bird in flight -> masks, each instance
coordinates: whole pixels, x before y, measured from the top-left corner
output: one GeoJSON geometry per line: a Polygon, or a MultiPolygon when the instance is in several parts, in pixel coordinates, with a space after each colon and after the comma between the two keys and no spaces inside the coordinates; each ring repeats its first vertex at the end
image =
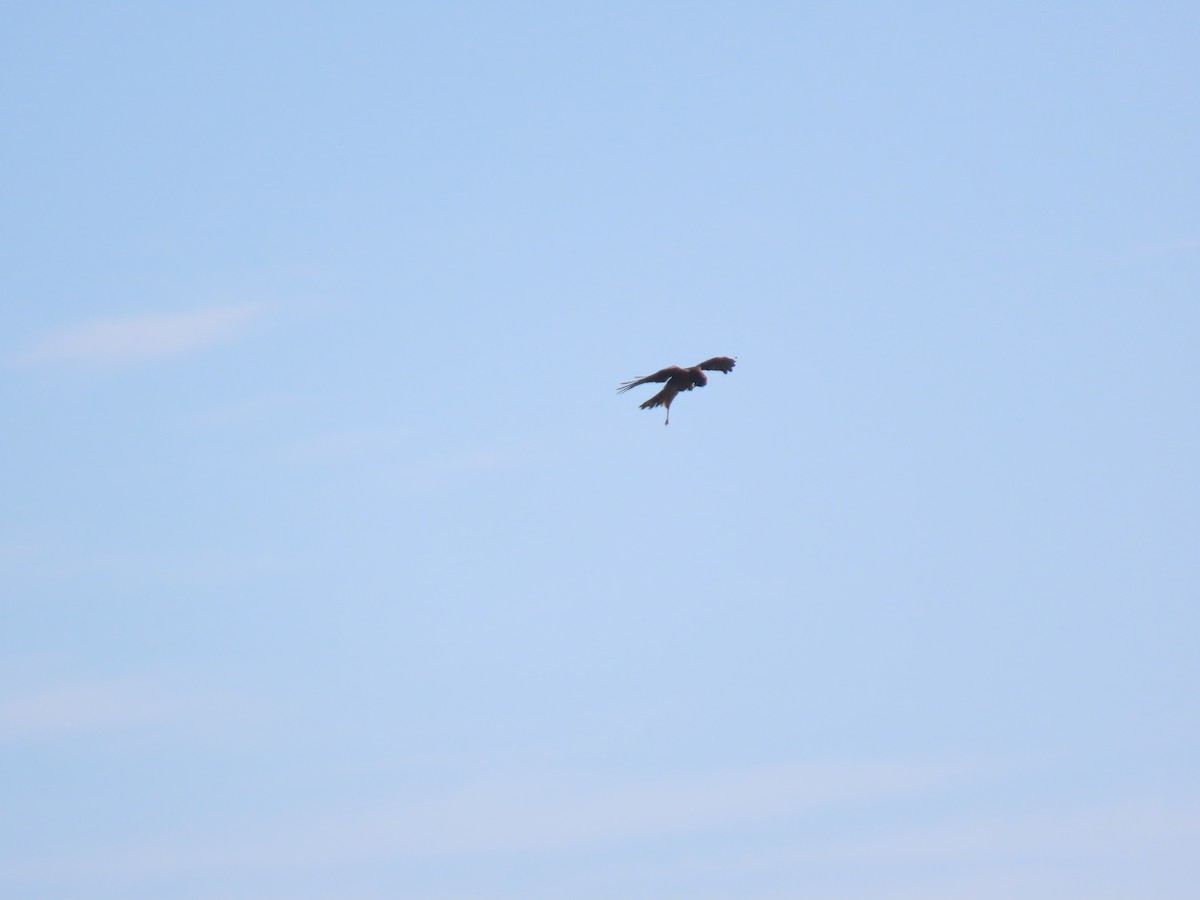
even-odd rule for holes
{"type": "Polygon", "coordinates": [[[663,406],[666,410],[666,420],[663,424],[669,424],[669,409],[674,398],[682,391],[689,391],[696,387],[704,387],[707,383],[706,371],[720,371],[727,374],[735,367],[735,359],[728,357],[716,357],[689,368],[671,366],[664,368],[653,374],[623,383],[617,388],[618,393],[623,393],[635,387],[650,383],[666,383],[661,391],[640,405],[643,410],[663,406]]]}

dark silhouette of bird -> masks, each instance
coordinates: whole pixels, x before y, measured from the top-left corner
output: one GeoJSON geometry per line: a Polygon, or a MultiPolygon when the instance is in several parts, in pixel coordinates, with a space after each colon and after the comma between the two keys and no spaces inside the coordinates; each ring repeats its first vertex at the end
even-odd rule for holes
{"type": "Polygon", "coordinates": [[[623,383],[617,388],[618,393],[623,393],[635,387],[650,383],[666,383],[661,391],[640,405],[640,409],[649,409],[661,406],[666,408],[666,420],[663,424],[669,424],[669,412],[672,401],[682,391],[689,391],[696,387],[704,387],[707,383],[706,371],[720,371],[727,374],[735,367],[735,359],[728,357],[716,357],[689,368],[671,366],[664,368],[653,374],[623,383]]]}

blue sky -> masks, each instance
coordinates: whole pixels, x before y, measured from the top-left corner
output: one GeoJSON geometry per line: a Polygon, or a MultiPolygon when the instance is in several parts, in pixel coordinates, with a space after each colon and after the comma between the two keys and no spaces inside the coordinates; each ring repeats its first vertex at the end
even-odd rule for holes
{"type": "Polygon", "coordinates": [[[7,196],[0,222],[0,463],[0,892],[27,899],[224,900],[643,898],[1189,898],[1200,875],[1193,848],[1200,822],[1197,631],[1200,427],[1196,413],[1200,270],[1200,10],[1192,3],[997,4],[763,3],[158,4],[8,4],[0,64],[7,196]],[[618,382],[716,355],[738,356],[738,369],[677,400],[669,428],[618,382]]]}

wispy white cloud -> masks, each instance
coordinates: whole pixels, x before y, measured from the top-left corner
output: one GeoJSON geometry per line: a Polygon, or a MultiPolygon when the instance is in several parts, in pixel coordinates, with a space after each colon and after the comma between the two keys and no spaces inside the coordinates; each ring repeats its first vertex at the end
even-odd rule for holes
{"type": "Polygon", "coordinates": [[[6,741],[66,736],[112,728],[144,724],[158,720],[168,713],[170,705],[161,692],[142,682],[130,679],[80,681],[0,695],[0,741],[6,741]]]}
{"type": "Polygon", "coordinates": [[[1194,234],[1190,235],[1186,235],[1160,245],[1160,250],[1165,253],[1191,253],[1200,252],[1200,235],[1194,234]]]}
{"type": "MultiPolygon", "coordinates": [[[[1180,861],[1188,858],[1200,811],[1194,796],[1131,798],[1066,809],[1048,800],[1041,808],[944,809],[935,799],[989,777],[991,767],[948,764],[839,764],[782,766],[663,780],[600,782],[549,778],[507,780],[307,817],[231,822],[229,827],[104,847],[68,856],[0,861],[0,876],[31,885],[61,884],[65,878],[117,886],[164,878],[217,881],[230,875],[278,884],[279,872],[290,872],[297,886],[308,886],[318,870],[330,882],[374,866],[417,865],[425,858],[441,872],[446,859],[469,859],[486,868],[489,860],[510,860],[520,872],[551,871],[529,881],[523,896],[550,897],[572,892],[581,897],[636,896],[711,898],[737,895],[766,900],[797,896],[797,885],[819,885],[818,895],[845,900],[903,898],[1096,896],[1114,900],[1143,896],[1147,877],[1163,870],[1165,889],[1155,896],[1179,896],[1180,861]],[[611,883],[580,884],[569,861],[623,845],[644,848],[675,836],[658,855],[635,854],[618,872],[587,869],[588,880],[600,874],[611,883]],[[941,807],[946,817],[940,824],[914,828],[914,818],[895,811],[920,809],[919,821],[941,807]],[[763,826],[773,835],[763,847],[763,826]]],[[[512,889],[474,888],[462,896],[514,897],[512,889]]],[[[319,886],[293,896],[324,897],[319,886]]]]}
{"type": "Polygon", "coordinates": [[[244,425],[261,421],[265,419],[282,417],[296,410],[312,399],[298,393],[282,393],[278,392],[253,395],[218,406],[183,416],[181,422],[185,427],[200,428],[219,428],[244,425]]]}
{"type": "Polygon", "coordinates": [[[106,849],[94,855],[21,866],[29,873],[65,868],[101,879],[195,874],[247,867],[266,869],[348,865],[395,858],[450,858],[494,853],[553,854],[684,834],[716,833],[845,806],[931,790],[964,777],[961,766],[925,765],[853,764],[772,767],[663,781],[594,783],[548,778],[508,780],[298,819],[293,815],[285,822],[254,822],[249,831],[227,830],[220,840],[201,842],[189,839],[153,841],[143,845],[106,849]]]}
{"type": "Polygon", "coordinates": [[[54,657],[33,657],[0,661],[0,733],[0,746],[15,744],[48,744],[88,746],[97,734],[130,732],[124,736],[137,740],[136,735],[167,730],[192,737],[225,739],[228,734],[246,735],[253,731],[253,724],[264,720],[264,705],[241,686],[214,685],[208,677],[202,686],[174,673],[116,676],[51,675],[62,663],[54,657]]]}
{"type": "Polygon", "coordinates": [[[985,866],[1032,860],[1047,856],[1069,860],[1136,852],[1150,846],[1166,852],[1182,849],[1200,825],[1200,798],[1184,793],[1167,799],[1155,795],[1097,801],[1087,806],[1034,808],[952,818],[932,825],[864,829],[861,833],[829,840],[815,840],[808,836],[804,844],[786,844],[765,850],[745,851],[722,862],[748,872],[822,864],[870,867],[926,865],[935,870],[965,865],[985,866]]]}
{"type": "Polygon", "coordinates": [[[167,357],[235,338],[243,333],[263,309],[256,303],[215,307],[183,313],[156,313],[130,317],[106,319],[76,325],[41,339],[16,356],[14,362],[21,365],[44,365],[60,363],[112,364],[144,361],[167,357]]]}
{"type": "Polygon", "coordinates": [[[194,543],[160,548],[150,555],[135,547],[99,546],[67,540],[58,534],[30,532],[0,535],[0,590],[20,591],[26,585],[119,585],[193,586],[220,587],[266,576],[275,577],[292,570],[297,561],[289,553],[252,545],[220,546],[194,543]]]}
{"type": "Polygon", "coordinates": [[[309,435],[283,448],[280,457],[285,463],[305,467],[352,467],[357,476],[366,472],[381,486],[405,492],[426,492],[485,473],[522,467],[545,461],[548,457],[547,451],[511,443],[446,450],[439,453],[416,456],[413,452],[415,432],[410,428],[382,427],[365,427],[352,429],[333,430],[309,435]]]}
{"type": "Polygon", "coordinates": [[[1126,264],[1139,264],[1165,257],[1188,256],[1200,252],[1200,234],[1184,234],[1174,238],[1142,242],[1131,247],[1120,256],[1117,261],[1126,264]]]}
{"type": "MultiPolygon", "coordinates": [[[[845,888],[824,896],[865,900],[917,897],[937,900],[961,897],[996,899],[1009,897],[1048,898],[1070,896],[1129,898],[1145,896],[1181,896],[1169,890],[1147,890],[1147,881],[1158,876],[1177,881],[1181,870],[1200,871],[1190,860],[1200,817],[1200,798],[1185,789],[1168,798],[1152,794],[1095,802],[1086,806],[1044,805],[1016,810],[994,810],[986,814],[961,813],[933,826],[861,825],[852,833],[827,839],[807,835],[803,842],[785,842],[765,849],[741,848],[695,861],[696,868],[747,880],[794,884],[817,873],[886,872],[885,887],[848,879],[845,888]]],[[[770,894],[772,900],[793,894],[770,894]]]]}
{"type": "Polygon", "coordinates": [[[455,853],[506,850],[543,850],[642,839],[652,836],[726,829],[810,814],[819,810],[930,789],[963,778],[962,766],[868,763],[775,766],[701,776],[618,784],[577,784],[548,780],[503,784],[486,791],[472,791],[442,799],[422,813],[409,846],[423,846],[429,853],[455,853]]]}

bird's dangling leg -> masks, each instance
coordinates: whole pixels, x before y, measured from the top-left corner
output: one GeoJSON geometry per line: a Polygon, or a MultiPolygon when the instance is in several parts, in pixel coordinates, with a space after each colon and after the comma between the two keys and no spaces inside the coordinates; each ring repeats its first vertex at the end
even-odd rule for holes
{"type": "Polygon", "coordinates": [[[666,418],[664,422],[664,425],[669,425],[669,406],[667,406],[666,409],[666,418]]]}

